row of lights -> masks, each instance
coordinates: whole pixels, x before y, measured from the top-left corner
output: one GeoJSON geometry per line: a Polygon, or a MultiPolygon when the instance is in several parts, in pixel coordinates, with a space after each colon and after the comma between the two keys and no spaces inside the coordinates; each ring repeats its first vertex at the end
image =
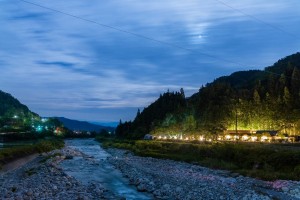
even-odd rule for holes
{"type": "MultiPolygon", "coordinates": [[[[156,138],[164,140],[168,139],[179,140],[184,140],[186,141],[191,140],[195,140],[197,139],[193,136],[191,137],[173,136],[159,136],[156,138]]],[[[220,136],[216,139],[220,141],[222,140],[235,141],[240,139],[240,136],[234,135],[225,135],[224,139],[220,136]]],[[[258,137],[257,136],[253,136],[243,135],[241,138],[242,141],[250,141],[254,142],[258,141],[258,137]]],[[[212,139],[210,138],[206,139],[205,137],[201,135],[198,139],[200,141],[210,141],[211,143],[212,139]]],[[[270,137],[264,136],[263,135],[260,139],[261,142],[265,142],[270,140],[270,137]]]]}

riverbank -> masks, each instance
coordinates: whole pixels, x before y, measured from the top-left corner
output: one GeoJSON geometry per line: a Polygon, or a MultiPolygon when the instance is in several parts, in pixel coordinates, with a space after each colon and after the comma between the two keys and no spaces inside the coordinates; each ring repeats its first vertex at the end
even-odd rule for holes
{"type": "Polygon", "coordinates": [[[88,185],[84,185],[74,178],[67,175],[58,165],[67,156],[72,157],[77,152],[70,151],[66,148],[59,150],[55,150],[48,153],[44,153],[16,170],[12,170],[6,173],[2,172],[0,174],[0,199],[72,199],[104,199],[105,189],[101,187],[101,185],[91,183],[88,185]]]}
{"type": "Polygon", "coordinates": [[[27,145],[2,149],[0,151],[0,171],[3,164],[4,165],[12,162],[32,155],[51,151],[55,149],[59,149],[63,147],[65,145],[64,144],[63,140],[59,139],[51,139],[47,140],[42,140],[32,145],[27,145]]]}
{"type": "Polygon", "coordinates": [[[248,200],[280,199],[289,200],[300,199],[300,181],[264,181],[242,176],[238,174],[223,170],[215,170],[187,163],[165,159],[159,159],[148,157],[141,157],[133,155],[130,151],[111,148],[106,149],[106,152],[100,148],[98,143],[92,140],[69,140],[64,148],[39,155],[34,159],[21,167],[6,173],[0,172],[0,199],[110,199],[119,200],[123,199],[127,195],[132,197],[128,199],[143,199],[137,196],[146,194],[145,199],[183,199],[187,200],[191,199],[239,199],[248,200]],[[122,174],[128,180],[123,182],[122,174]],[[125,184],[131,184],[135,192],[127,185],[125,184]],[[142,193],[136,193],[135,187],[142,193]],[[116,172],[116,169],[123,173],[116,172]],[[121,189],[125,192],[120,193],[121,189]]]}
{"type": "Polygon", "coordinates": [[[0,171],[0,199],[62,199],[98,199],[119,200],[132,199],[130,200],[153,199],[145,194],[137,191],[134,186],[129,185],[128,180],[123,177],[121,173],[108,163],[107,159],[110,155],[100,148],[99,143],[93,140],[79,140],[67,140],[64,148],[45,153],[40,154],[32,160],[14,170],[4,171],[0,171]]]}
{"type": "Polygon", "coordinates": [[[300,181],[300,153],[299,146],[277,144],[229,143],[217,142],[219,143],[194,141],[192,142],[180,141],[176,142],[172,141],[161,141],[129,140],[107,139],[98,139],[104,148],[110,147],[129,150],[138,156],[168,159],[196,164],[214,169],[228,170],[245,176],[271,181],[280,179],[281,180],[291,180],[300,181]]]}
{"type": "Polygon", "coordinates": [[[112,164],[122,172],[125,177],[129,178],[131,184],[135,185],[139,191],[144,191],[152,193],[157,199],[242,199],[247,200],[260,199],[282,199],[286,200],[293,199],[300,199],[300,182],[294,181],[275,181],[269,182],[242,176],[228,171],[214,170],[199,166],[183,162],[145,157],[134,156],[130,151],[110,148],[106,150],[113,156],[109,160],[112,164]]]}
{"type": "Polygon", "coordinates": [[[1,172],[5,173],[16,169],[21,167],[27,163],[32,161],[33,160],[38,157],[38,154],[33,154],[31,155],[30,155],[17,159],[6,164],[2,166],[1,171],[1,172]]]}

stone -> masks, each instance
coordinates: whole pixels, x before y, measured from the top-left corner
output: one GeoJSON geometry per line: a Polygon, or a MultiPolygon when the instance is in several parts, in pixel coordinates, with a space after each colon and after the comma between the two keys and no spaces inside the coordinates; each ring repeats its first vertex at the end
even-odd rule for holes
{"type": "Polygon", "coordinates": [[[146,188],[145,184],[141,183],[143,184],[139,184],[137,187],[137,190],[141,192],[145,192],[146,190],[146,188]]]}
{"type": "Polygon", "coordinates": [[[153,193],[153,195],[157,196],[161,196],[161,191],[159,190],[154,190],[153,193]]]}
{"type": "Polygon", "coordinates": [[[175,192],[177,193],[181,193],[183,189],[180,187],[176,187],[175,192]]]}
{"type": "Polygon", "coordinates": [[[287,187],[282,187],[282,191],[284,192],[288,192],[289,190],[289,188],[287,187]]]}
{"type": "Polygon", "coordinates": [[[32,190],[29,190],[25,193],[29,196],[32,196],[33,194],[32,190]]]}
{"type": "Polygon", "coordinates": [[[65,158],[66,160],[71,159],[73,159],[73,156],[71,155],[66,155],[65,158]]]}
{"type": "Polygon", "coordinates": [[[240,176],[240,174],[236,173],[232,173],[230,174],[231,176],[232,177],[236,178],[240,176]]]}

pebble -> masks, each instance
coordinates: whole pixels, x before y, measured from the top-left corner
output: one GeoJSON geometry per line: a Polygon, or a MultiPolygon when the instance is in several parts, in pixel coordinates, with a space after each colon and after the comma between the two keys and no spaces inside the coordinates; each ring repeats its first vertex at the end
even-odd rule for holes
{"type": "MultiPolygon", "coordinates": [[[[155,199],[184,199],[188,200],[199,199],[242,199],[246,200],[291,199],[300,199],[300,181],[285,181],[281,180],[269,182],[241,176],[235,173],[231,173],[227,171],[214,170],[199,166],[182,162],[160,159],[140,157],[134,155],[128,151],[116,149],[109,149],[107,150],[112,156],[107,159],[115,168],[120,170],[130,183],[136,186],[138,191],[152,193],[155,199]]],[[[20,200],[31,199],[91,199],[113,199],[118,200],[126,198],[116,196],[106,189],[101,184],[93,183],[85,185],[68,175],[59,167],[59,163],[65,159],[73,159],[76,155],[88,159],[92,158],[70,148],[66,147],[61,150],[56,150],[52,152],[42,154],[41,156],[21,167],[13,171],[4,174],[0,172],[0,199],[16,199],[20,200]],[[45,158],[59,153],[61,155],[52,158],[44,162],[38,162],[45,158]],[[33,171],[36,173],[31,174],[27,171],[33,171]]]]}
{"type": "Polygon", "coordinates": [[[37,199],[55,199],[59,200],[72,199],[81,199],[85,200],[92,199],[113,199],[113,195],[108,192],[108,198],[98,198],[103,196],[105,190],[101,184],[91,184],[85,185],[77,181],[76,179],[65,174],[58,164],[65,159],[70,159],[74,156],[83,156],[81,152],[75,151],[67,147],[66,147],[61,150],[57,150],[47,153],[42,154],[34,160],[15,170],[4,173],[0,173],[0,199],[16,200],[37,199]],[[59,153],[64,156],[55,156],[44,163],[43,159],[59,153]],[[35,173],[31,174],[27,172],[34,171],[35,173]]]}
{"type": "Polygon", "coordinates": [[[242,176],[236,173],[231,173],[227,171],[215,170],[187,163],[169,160],[135,156],[127,151],[112,148],[106,150],[112,155],[109,159],[109,162],[122,172],[124,177],[127,177],[132,184],[136,186],[138,190],[152,193],[156,199],[231,199],[258,200],[281,199],[296,199],[300,197],[300,182],[294,181],[289,181],[269,182],[242,176]]]}

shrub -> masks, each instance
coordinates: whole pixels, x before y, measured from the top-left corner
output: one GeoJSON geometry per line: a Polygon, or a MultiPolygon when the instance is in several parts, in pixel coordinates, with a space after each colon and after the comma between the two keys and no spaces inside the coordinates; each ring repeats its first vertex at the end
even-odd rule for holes
{"type": "Polygon", "coordinates": [[[64,145],[64,144],[63,140],[59,140],[55,139],[56,140],[45,140],[41,141],[34,145],[28,146],[17,147],[5,149],[0,150],[0,164],[4,164],[15,159],[26,156],[31,154],[38,153],[47,152],[56,149],[62,148],[64,145]]]}

